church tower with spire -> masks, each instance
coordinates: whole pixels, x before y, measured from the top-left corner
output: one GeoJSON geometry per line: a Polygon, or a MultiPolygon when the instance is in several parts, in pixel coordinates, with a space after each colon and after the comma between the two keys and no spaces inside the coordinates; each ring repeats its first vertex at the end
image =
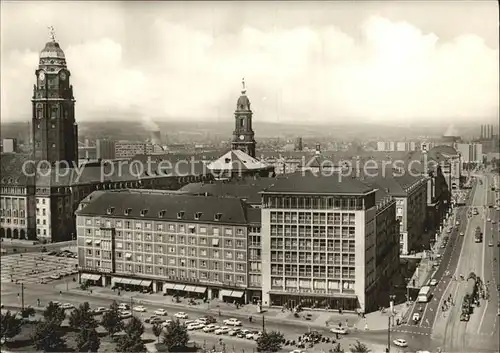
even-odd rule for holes
{"type": "Polygon", "coordinates": [[[49,40],[40,54],[38,68],[35,73],[36,81],[33,92],[32,103],[33,108],[32,119],[33,152],[35,160],[45,160],[52,164],[60,162],[67,162],[71,166],[78,162],[78,129],[75,119],[75,100],[73,94],[73,88],[70,82],[71,76],[66,64],[65,54],[56,41],[54,31],[51,26],[49,40]]]}
{"type": "Polygon", "coordinates": [[[242,88],[241,95],[238,99],[237,103],[237,107],[234,114],[235,116],[235,128],[233,132],[232,146],[232,150],[240,150],[254,158],[256,153],[256,142],[254,138],[254,132],[252,126],[252,112],[250,108],[250,102],[246,94],[245,82],[243,78],[242,83],[242,88]]]}

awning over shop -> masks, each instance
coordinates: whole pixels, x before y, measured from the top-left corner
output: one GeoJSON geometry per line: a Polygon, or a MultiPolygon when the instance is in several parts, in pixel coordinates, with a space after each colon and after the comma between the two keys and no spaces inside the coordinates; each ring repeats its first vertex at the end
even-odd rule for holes
{"type": "Polygon", "coordinates": [[[194,288],[194,292],[199,293],[205,293],[207,289],[207,287],[200,287],[198,286],[194,288]]]}
{"type": "Polygon", "coordinates": [[[141,281],[140,285],[145,287],[149,287],[152,283],[152,281],[150,280],[145,280],[141,281]]]}
{"type": "Polygon", "coordinates": [[[225,297],[230,297],[232,293],[232,291],[230,290],[221,290],[220,294],[221,294],[222,297],[227,296],[225,297]]]}
{"type": "Polygon", "coordinates": [[[126,278],[116,277],[112,277],[112,283],[117,284],[122,284],[125,279],[126,278]]]}
{"type": "Polygon", "coordinates": [[[237,298],[241,298],[244,294],[244,292],[243,291],[239,291],[235,290],[236,291],[232,291],[231,296],[232,297],[237,298]]]}
{"type": "Polygon", "coordinates": [[[180,291],[184,290],[185,286],[186,285],[181,284],[183,285],[179,284],[176,284],[173,289],[175,290],[179,290],[180,291]]]}
{"type": "Polygon", "coordinates": [[[136,286],[140,285],[142,281],[141,280],[131,279],[129,284],[132,285],[136,285],[136,286]]]}
{"type": "Polygon", "coordinates": [[[187,285],[184,289],[184,291],[189,292],[195,292],[195,286],[193,286],[187,285]]]}
{"type": "Polygon", "coordinates": [[[163,288],[166,289],[173,289],[175,288],[175,284],[174,283],[170,283],[166,282],[168,283],[164,283],[163,288]]]}
{"type": "Polygon", "coordinates": [[[132,279],[131,281],[131,279],[122,278],[121,282],[119,283],[124,284],[131,284],[132,279]]]}
{"type": "Polygon", "coordinates": [[[95,274],[87,274],[83,273],[85,274],[81,274],[81,279],[83,280],[87,280],[96,281],[100,279],[101,277],[101,275],[95,274]]]}

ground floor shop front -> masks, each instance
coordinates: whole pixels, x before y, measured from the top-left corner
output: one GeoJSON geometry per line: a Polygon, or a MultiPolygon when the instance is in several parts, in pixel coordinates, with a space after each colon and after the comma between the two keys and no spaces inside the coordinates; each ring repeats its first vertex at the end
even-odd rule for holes
{"type": "Polygon", "coordinates": [[[320,309],[329,310],[352,311],[360,310],[360,305],[357,296],[347,297],[323,296],[312,296],[296,294],[270,293],[271,306],[282,307],[292,310],[296,308],[320,309]]]}
{"type": "Polygon", "coordinates": [[[250,291],[244,288],[233,288],[203,285],[199,282],[193,283],[183,283],[162,281],[160,280],[135,278],[124,277],[101,273],[79,273],[80,283],[85,283],[90,286],[95,286],[110,287],[116,290],[148,292],[153,293],[163,292],[166,295],[177,297],[196,299],[204,299],[208,300],[217,298],[222,301],[235,304],[243,305],[248,303],[252,300],[260,298],[254,291],[250,291]]]}

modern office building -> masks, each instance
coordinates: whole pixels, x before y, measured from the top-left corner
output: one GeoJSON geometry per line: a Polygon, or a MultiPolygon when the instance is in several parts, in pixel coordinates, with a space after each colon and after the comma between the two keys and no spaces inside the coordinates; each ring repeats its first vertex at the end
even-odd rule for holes
{"type": "Polygon", "coordinates": [[[341,181],[334,177],[317,177],[309,175],[304,177],[296,176],[281,179],[262,193],[263,203],[261,212],[262,264],[262,301],[264,306],[284,306],[292,308],[297,306],[351,310],[372,311],[382,305],[383,297],[381,284],[384,280],[386,287],[390,285],[399,265],[399,237],[396,226],[396,202],[388,195],[379,193],[377,198],[377,190],[358,180],[346,178],[341,181]]]}

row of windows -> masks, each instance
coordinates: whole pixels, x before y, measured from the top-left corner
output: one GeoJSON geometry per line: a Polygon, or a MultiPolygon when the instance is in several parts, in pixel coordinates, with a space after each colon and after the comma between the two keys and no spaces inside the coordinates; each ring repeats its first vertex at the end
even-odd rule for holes
{"type": "MultiPolygon", "coordinates": [[[[103,221],[99,218],[87,218],[84,225],[109,228],[147,230],[166,231],[177,233],[191,233],[212,234],[216,236],[223,234],[226,236],[233,236],[233,229],[228,227],[223,229],[221,233],[221,228],[216,226],[203,226],[180,224],[170,224],[158,222],[149,222],[139,221],[105,220],[103,221]]],[[[236,235],[240,236],[244,235],[244,228],[236,228],[236,235]]]]}
{"type": "Polygon", "coordinates": [[[355,255],[353,254],[327,253],[329,254],[320,253],[292,252],[287,252],[271,251],[271,263],[303,263],[324,264],[336,264],[351,265],[355,265],[355,255]]]}
{"type": "Polygon", "coordinates": [[[225,239],[221,242],[219,238],[212,238],[193,236],[188,237],[180,235],[155,235],[153,238],[153,235],[149,233],[141,234],[136,233],[134,236],[128,232],[123,235],[123,234],[117,232],[116,237],[118,239],[125,238],[125,240],[140,242],[144,241],[147,242],[152,242],[154,238],[156,243],[184,244],[195,245],[208,246],[206,245],[218,246],[221,244],[227,248],[245,248],[247,243],[243,240],[237,239],[236,240],[230,239],[225,239]]]}
{"type": "Polygon", "coordinates": [[[354,279],[355,277],[355,266],[313,266],[311,271],[311,266],[299,265],[301,266],[293,265],[283,265],[271,264],[271,275],[282,276],[294,276],[317,277],[340,278],[340,277],[354,279]]]}
{"type": "Polygon", "coordinates": [[[342,281],[338,280],[333,280],[323,281],[319,280],[313,281],[305,279],[295,280],[297,279],[289,279],[283,280],[283,278],[275,277],[271,277],[271,287],[274,289],[286,289],[311,290],[333,290],[354,291],[354,281],[346,280],[342,281]]]}
{"type": "MultiPolygon", "coordinates": [[[[175,256],[208,257],[216,259],[221,259],[223,258],[229,260],[245,261],[245,256],[246,252],[222,251],[210,249],[202,249],[178,247],[168,247],[168,252],[169,256],[175,256]]],[[[90,256],[96,253],[96,256],[100,256],[101,249],[94,249],[86,248],[86,254],[90,256]]],[[[155,254],[167,254],[164,247],[155,247],[155,254]]],[[[111,250],[111,244],[102,243],[102,250],[111,250]]],[[[124,257],[132,257],[132,252],[125,252],[130,255],[124,255],[124,257]]],[[[151,253],[151,248],[143,250],[146,253],[151,253]]],[[[122,252],[118,250],[117,253],[117,257],[121,257],[122,252]]],[[[142,256],[141,252],[135,256],[142,256]]],[[[101,246],[100,242],[95,247],[101,246]]],[[[131,250],[129,249],[123,249],[124,251],[131,250]]],[[[149,255],[147,256],[151,257],[154,255],[149,255]]],[[[122,249],[117,247],[117,250],[122,249]]]]}
{"type": "Polygon", "coordinates": [[[350,225],[355,225],[355,213],[338,213],[298,212],[276,212],[274,211],[270,213],[271,222],[275,223],[310,224],[321,224],[350,225]]]}
{"type": "Polygon", "coordinates": [[[343,210],[363,210],[365,205],[365,201],[363,197],[312,197],[305,196],[301,197],[277,196],[264,195],[264,208],[281,208],[288,209],[286,208],[297,209],[320,209],[343,210]]]}
{"type": "Polygon", "coordinates": [[[354,238],[356,233],[355,227],[326,226],[291,226],[271,225],[270,232],[271,230],[271,237],[314,237],[323,238],[327,237],[332,238],[354,238]]]}
{"type": "Polygon", "coordinates": [[[142,273],[166,277],[164,276],[178,277],[179,280],[186,279],[198,279],[202,281],[219,282],[231,283],[236,282],[240,284],[244,284],[246,280],[246,275],[236,275],[228,273],[212,272],[200,270],[201,271],[193,270],[188,270],[171,268],[155,266],[155,269],[153,273],[153,266],[147,266],[127,264],[122,264],[118,263],[116,266],[116,273],[142,273]]]}
{"type": "Polygon", "coordinates": [[[9,218],[2,218],[4,217],[0,218],[1,223],[5,223],[10,224],[12,221],[12,224],[17,225],[17,224],[24,225],[26,224],[25,219],[19,219],[15,218],[12,220],[9,218]]]}
{"type": "Polygon", "coordinates": [[[313,241],[309,240],[298,239],[275,239],[271,238],[270,248],[273,250],[278,250],[282,249],[291,250],[307,250],[330,251],[355,252],[355,240],[334,240],[314,239],[313,241]]]}
{"type": "Polygon", "coordinates": [[[1,209],[0,212],[0,216],[19,218],[25,218],[26,214],[24,210],[19,210],[21,211],[16,210],[12,210],[8,209],[7,210],[1,209]]]}
{"type": "MultiPolygon", "coordinates": [[[[22,187],[3,187],[0,189],[2,194],[8,195],[19,194],[26,194],[26,188],[22,187]]],[[[13,181],[12,177],[9,181],[11,184],[13,181]]],[[[10,198],[4,198],[8,200],[10,198]]],[[[3,202],[3,197],[2,200],[3,202]]]]}

